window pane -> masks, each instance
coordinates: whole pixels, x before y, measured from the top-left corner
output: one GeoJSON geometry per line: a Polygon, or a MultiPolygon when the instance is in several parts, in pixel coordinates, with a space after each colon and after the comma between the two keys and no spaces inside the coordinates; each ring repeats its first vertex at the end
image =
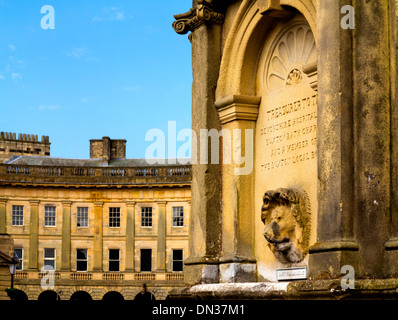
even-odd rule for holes
{"type": "Polygon", "coordinates": [[[112,260],[119,260],[119,249],[110,249],[109,252],[109,259],[112,260]]]}
{"type": "Polygon", "coordinates": [[[51,248],[52,249],[47,248],[45,249],[44,250],[44,257],[47,258],[54,258],[55,256],[55,249],[51,248]]]}
{"type": "Polygon", "coordinates": [[[15,250],[14,248],[14,253],[16,254],[20,261],[21,259],[22,261],[22,250],[24,249],[20,248],[16,248],[15,250]]]}
{"type": "Polygon", "coordinates": [[[183,251],[181,250],[173,250],[173,260],[183,260],[183,251]]]}
{"type": "Polygon", "coordinates": [[[23,268],[23,249],[21,248],[17,248],[13,250],[15,251],[14,252],[17,256],[20,262],[16,267],[17,270],[22,270],[23,268]]]}
{"type": "Polygon", "coordinates": [[[45,209],[45,226],[55,226],[56,224],[56,207],[52,206],[46,206],[45,209]]]}
{"type": "Polygon", "coordinates": [[[109,227],[120,227],[120,208],[118,207],[114,207],[116,208],[109,208],[109,227]]]}
{"type": "Polygon", "coordinates": [[[141,210],[141,226],[144,227],[152,227],[152,207],[142,207],[141,210]]]}
{"type": "Polygon", "coordinates": [[[76,252],[77,259],[76,263],[76,267],[77,271],[87,271],[87,249],[77,249],[76,252]]]}
{"type": "Polygon", "coordinates": [[[152,250],[150,249],[141,249],[141,271],[144,272],[149,272],[151,271],[152,255],[152,250]]]}
{"type": "Polygon", "coordinates": [[[173,262],[173,271],[183,271],[183,250],[179,249],[175,249],[172,254],[173,262]]]}
{"type": "Polygon", "coordinates": [[[119,271],[119,261],[109,261],[109,271],[119,271]]]}
{"type": "Polygon", "coordinates": [[[87,261],[77,261],[77,271],[87,271],[87,261]]]}
{"type": "Polygon", "coordinates": [[[87,249],[77,249],[77,259],[82,260],[86,260],[87,258],[87,249]]]}
{"type": "Polygon", "coordinates": [[[182,227],[183,225],[183,207],[173,207],[173,227],[182,227]]]}
{"type": "Polygon", "coordinates": [[[77,210],[77,227],[88,227],[88,207],[78,207],[77,210]]]}
{"type": "Polygon", "coordinates": [[[183,262],[181,261],[173,261],[173,271],[177,272],[179,271],[183,271],[183,262]]]}
{"type": "Polygon", "coordinates": [[[44,260],[44,266],[49,266],[51,267],[46,269],[48,270],[55,270],[55,260],[44,260]]]}
{"type": "Polygon", "coordinates": [[[23,211],[24,207],[22,206],[12,206],[12,225],[17,226],[22,226],[23,224],[23,211]]]}

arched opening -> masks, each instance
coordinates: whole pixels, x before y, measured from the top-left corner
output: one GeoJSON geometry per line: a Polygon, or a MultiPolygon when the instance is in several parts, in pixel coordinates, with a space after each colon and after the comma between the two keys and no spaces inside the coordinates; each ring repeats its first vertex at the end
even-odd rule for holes
{"type": "MultiPolygon", "coordinates": [[[[223,164],[222,198],[227,199],[233,194],[236,199],[232,202],[227,201],[223,207],[222,220],[223,261],[227,261],[225,268],[232,257],[256,263],[256,281],[277,281],[275,269],[296,266],[305,267],[308,260],[307,247],[315,241],[317,202],[317,61],[316,39],[313,28],[315,24],[311,17],[315,17],[314,10],[310,0],[295,1],[287,0],[280,0],[286,18],[280,19],[265,12],[259,13],[259,7],[256,2],[247,0],[242,3],[226,39],[216,91],[216,104],[223,129],[230,130],[238,129],[253,134],[253,142],[241,146],[243,152],[251,151],[253,156],[252,171],[238,179],[232,177],[236,164],[223,164]],[[291,248],[289,258],[284,260],[272,250],[276,241],[268,241],[264,234],[264,228],[268,226],[268,216],[262,221],[261,216],[265,192],[281,189],[299,190],[308,205],[300,211],[304,216],[311,215],[311,229],[302,227],[301,222],[293,221],[295,243],[285,247],[281,244],[278,249],[287,251],[287,247],[291,248]],[[296,258],[290,258],[293,253],[298,253],[296,258]],[[236,242],[237,236],[242,237],[236,242]]],[[[285,210],[286,216],[278,226],[281,230],[290,221],[290,212],[285,210]]],[[[222,281],[234,281],[234,276],[223,274],[226,278],[222,281]]],[[[270,240],[279,240],[275,234],[270,240]]]]}
{"type": "Polygon", "coordinates": [[[45,302],[56,301],[61,300],[59,294],[56,292],[52,290],[46,290],[41,293],[38,298],[38,301],[45,302]]]}
{"type": "Polygon", "coordinates": [[[77,292],[73,293],[70,299],[72,301],[82,301],[86,302],[88,301],[92,301],[92,298],[90,294],[84,291],[75,291],[77,292]]]}
{"type": "Polygon", "coordinates": [[[141,301],[155,301],[156,299],[154,295],[149,291],[148,292],[146,284],[143,284],[141,291],[135,296],[134,300],[141,301]]]}
{"type": "Polygon", "coordinates": [[[6,289],[6,291],[11,300],[21,302],[27,301],[28,299],[28,298],[25,292],[21,290],[17,289],[6,289]]]}
{"type": "Polygon", "coordinates": [[[109,291],[111,292],[107,292],[103,297],[102,300],[108,302],[119,302],[124,301],[124,298],[122,294],[116,291],[109,291]]]}

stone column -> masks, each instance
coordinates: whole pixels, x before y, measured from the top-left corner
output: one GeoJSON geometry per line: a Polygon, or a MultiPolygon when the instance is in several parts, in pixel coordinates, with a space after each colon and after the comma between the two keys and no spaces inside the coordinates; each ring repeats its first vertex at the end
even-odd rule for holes
{"type": "Polygon", "coordinates": [[[326,0],[318,3],[317,19],[318,23],[318,142],[318,200],[317,243],[309,248],[309,275],[317,277],[327,275],[334,277],[339,276],[341,267],[346,264],[353,264],[359,247],[354,237],[353,230],[354,208],[353,202],[354,192],[353,188],[354,170],[354,154],[352,148],[354,142],[353,129],[353,82],[352,78],[353,70],[352,61],[353,57],[352,30],[341,29],[340,22],[341,17],[340,10],[345,1],[326,0]]]}
{"type": "Polygon", "coordinates": [[[255,121],[257,120],[259,104],[261,99],[257,97],[237,95],[217,100],[216,104],[223,131],[223,149],[224,163],[222,172],[223,176],[222,205],[223,209],[222,216],[222,248],[220,262],[220,282],[251,282],[256,280],[256,260],[254,256],[254,218],[254,187],[254,143],[255,121]],[[243,154],[245,160],[242,164],[238,164],[243,154]]]}
{"type": "Polygon", "coordinates": [[[71,245],[71,201],[62,201],[63,208],[62,231],[62,250],[61,267],[61,271],[69,271],[71,266],[70,267],[71,245]]]}
{"type": "Polygon", "coordinates": [[[355,14],[354,44],[355,49],[354,62],[354,100],[355,106],[354,113],[355,123],[354,127],[355,149],[355,210],[357,215],[355,221],[355,228],[357,232],[357,239],[360,245],[359,266],[357,273],[361,276],[384,277],[392,271],[385,261],[385,249],[384,245],[389,238],[391,187],[391,110],[395,111],[396,107],[391,99],[391,91],[396,90],[392,84],[395,80],[394,68],[396,63],[392,60],[390,48],[396,51],[396,43],[390,43],[391,39],[391,13],[395,13],[393,5],[395,1],[386,1],[378,2],[354,0],[355,14]]]}
{"type": "MultiPolygon", "coordinates": [[[[190,256],[184,261],[184,273],[185,281],[190,284],[218,282],[218,265],[221,246],[220,238],[221,232],[220,224],[221,212],[221,173],[220,164],[211,164],[211,152],[208,152],[207,161],[203,161],[203,154],[200,154],[199,142],[193,149],[191,213],[189,251],[190,256]]],[[[175,31],[181,35],[191,31],[193,79],[192,92],[192,128],[198,138],[200,137],[200,129],[215,128],[218,132],[221,128],[216,110],[214,106],[215,98],[215,90],[217,83],[221,58],[221,48],[222,32],[220,24],[224,16],[215,8],[206,1],[201,1],[199,5],[195,0],[193,7],[189,12],[174,16],[176,20],[173,24],[175,31]]],[[[209,143],[208,151],[211,151],[209,143]]]]}
{"type": "Polygon", "coordinates": [[[3,198],[1,198],[0,201],[0,234],[5,234],[6,232],[6,207],[7,199],[3,198]]]}
{"type": "Polygon", "coordinates": [[[319,203],[318,218],[317,243],[310,248],[309,272],[311,277],[339,277],[342,265],[350,265],[354,267],[356,276],[385,277],[388,273],[385,258],[385,245],[389,235],[391,182],[390,178],[392,85],[395,80],[395,60],[393,64],[390,50],[391,30],[392,1],[377,2],[351,1],[355,11],[355,29],[343,29],[340,23],[342,16],[340,9],[348,3],[344,1],[326,0],[318,2],[317,12],[318,30],[318,91],[318,127],[319,133],[318,152],[319,203]]]}
{"type": "Polygon", "coordinates": [[[29,256],[28,267],[30,271],[38,271],[38,240],[39,218],[39,200],[30,200],[30,214],[29,247],[29,256]]]}
{"type": "MultiPolygon", "coordinates": [[[[396,105],[397,101],[398,84],[397,77],[398,56],[396,52],[395,45],[391,45],[390,51],[391,59],[391,75],[396,75],[391,77],[391,183],[391,214],[390,239],[385,244],[388,260],[389,274],[393,276],[397,275],[398,247],[398,196],[397,198],[398,190],[398,109],[396,105]]],[[[396,44],[397,42],[398,31],[397,24],[398,15],[396,12],[396,1],[391,1],[390,19],[391,21],[391,44],[396,44]]]]}
{"type": "Polygon", "coordinates": [[[166,213],[166,206],[167,202],[158,202],[158,231],[157,254],[157,272],[166,272],[166,223],[165,219],[166,213]]]}
{"type": "Polygon", "coordinates": [[[94,258],[93,271],[98,272],[103,272],[103,202],[94,202],[94,258]]]}
{"type": "Polygon", "coordinates": [[[134,272],[134,264],[135,242],[135,202],[133,201],[130,201],[126,202],[127,209],[126,232],[126,254],[125,271],[128,272],[134,272]]]}

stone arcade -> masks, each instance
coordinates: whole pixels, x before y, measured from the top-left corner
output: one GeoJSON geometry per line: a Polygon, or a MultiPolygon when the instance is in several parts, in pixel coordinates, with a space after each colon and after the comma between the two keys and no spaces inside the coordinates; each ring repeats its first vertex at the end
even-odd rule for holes
{"type": "Polygon", "coordinates": [[[192,93],[192,125],[195,132],[204,129],[254,131],[253,172],[245,175],[235,175],[234,170],[240,164],[194,164],[192,170],[192,203],[189,258],[185,260],[185,277],[188,287],[174,292],[170,297],[176,299],[188,296],[199,298],[283,298],[312,297],[333,298],[342,293],[344,297],[373,296],[379,297],[396,296],[398,287],[397,272],[398,235],[397,142],[396,71],[396,1],[328,0],[194,0],[192,9],[187,13],[176,15],[173,27],[178,34],[188,34],[192,45],[193,86],[192,93]],[[297,267],[308,270],[305,281],[277,282],[276,270],[297,267]],[[355,29],[343,28],[341,8],[350,4],[355,10],[355,29]],[[346,265],[355,269],[355,289],[339,290],[346,265]]]}

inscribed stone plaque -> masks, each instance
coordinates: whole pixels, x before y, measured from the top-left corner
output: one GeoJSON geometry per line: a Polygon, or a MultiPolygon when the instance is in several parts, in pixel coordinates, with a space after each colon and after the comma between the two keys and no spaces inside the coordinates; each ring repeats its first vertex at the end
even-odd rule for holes
{"type": "MultiPolygon", "coordinates": [[[[313,218],[317,208],[317,101],[316,82],[316,47],[313,35],[309,26],[303,19],[297,19],[284,26],[282,25],[276,28],[273,35],[264,48],[260,61],[258,73],[258,90],[262,98],[259,114],[256,126],[255,153],[255,205],[257,217],[256,226],[256,248],[258,259],[259,273],[269,279],[269,274],[275,273],[275,268],[281,265],[281,261],[272,256],[262,235],[264,226],[259,219],[263,196],[266,191],[282,188],[298,188],[308,194],[310,214],[313,218]]],[[[311,225],[311,233],[316,226],[311,225]]],[[[283,229],[283,221],[279,224],[283,229]]]]}

